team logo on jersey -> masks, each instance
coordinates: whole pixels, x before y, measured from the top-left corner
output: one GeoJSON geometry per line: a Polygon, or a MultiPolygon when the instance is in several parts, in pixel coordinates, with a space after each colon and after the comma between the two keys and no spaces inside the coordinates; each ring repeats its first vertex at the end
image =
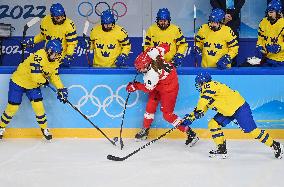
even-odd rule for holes
{"type": "Polygon", "coordinates": [[[204,47],[209,47],[207,48],[211,47],[211,43],[207,42],[205,42],[204,45],[204,47]]]}
{"type": "Polygon", "coordinates": [[[100,44],[96,43],[97,48],[103,49],[104,48],[104,44],[100,44]]]}
{"type": "Polygon", "coordinates": [[[111,45],[107,45],[108,49],[115,49],[116,44],[112,45],[114,44],[109,44],[111,45]]]}
{"type": "Polygon", "coordinates": [[[207,50],[209,56],[215,56],[217,52],[216,52],[212,50],[208,51],[210,50],[207,50]]]}
{"type": "Polygon", "coordinates": [[[219,44],[216,44],[214,43],[215,48],[220,49],[222,49],[223,45],[219,44]]]}
{"type": "Polygon", "coordinates": [[[101,51],[102,56],[105,57],[109,57],[110,53],[111,52],[105,52],[107,51],[103,52],[101,51]]]}

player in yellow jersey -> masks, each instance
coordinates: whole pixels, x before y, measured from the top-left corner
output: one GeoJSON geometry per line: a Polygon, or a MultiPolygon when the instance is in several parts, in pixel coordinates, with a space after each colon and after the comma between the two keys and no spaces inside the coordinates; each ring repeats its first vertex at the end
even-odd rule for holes
{"type": "Polygon", "coordinates": [[[93,67],[117,67],[126,66],[126,61],[128,56],[131,49],[131,46],[128,35],[125,29],[115,23],[115,19],[113,14],[110,9],[102,12],[101,19],[101,24],[94,27],[91,31],[90,35],[90,39],[91,43],[90,50],[94,50],[94,56],[93,67]]]}
{"type": "Polygon", "coordinates": [[[156,23],[150,26],[147,31],[145,40],[144,51],[149,47],[156,47],[163,43],[166,43],[170,45],[170,50],[164,57],[167,62],[172,62],[176,68],[182,64],[184,57],[184,55],[188,47],[188,44],[180,28],[180,27],[177,26],[171,23],[171,18],[169,10],[167,8],[163,8],[158,11],[156,19],[156,23]]]}
{"type": "Polygon", "coordinates": [[[267,14],[265,18],[263,18],[259,25],[258,35],[258,39],[256,48],[256,52],[255,56],[260,59],[264,59],[265,63],[262,65],[265,66],[275,67],[280,66],[284,66],[284,19],[281,14],[282,8],[281,2],[277,0],[273,0],[268,4],[267,11],[266,9],[267,14]]]}
{"type": "Polygon", "coordinates": [[[196,42],[196,46],[193,52],[197,55],[197,59],[202,58],[201,66],[206,68],[211,67],[216,67],[220,69],[225,69],[231,67],[232,59],[234,59],[238,53],[238,49],[239,47],[237,37],[231,29],[231,28],[223,24],[225,17],[225,12],[221,9],[216,8],[212,11],[209,17],[209,21],[207,24],[203,24],[199,30],[195,38],[196,42]]]}
{"type": "Polygon", "coordinates": [[[283,146],[278,142],[274,141],[266,131],[258,128],[257,127],[252,115],[252,112],[249,105],[241,95],[238,91],[233,90],[226,85],[216,81],[213,81],[210,74],[206,72],[202,72],[197,75],[195,79],[195,85],[197,89],[200,93],[200,98],[194,111],[189,114],[185,115],[182,125],[187,126],[191,125],[194,120],[203,117],[207,110],[211,109],[217,112],[213,119],[209,120],[208,127],[212,135],[213,140],[217,146],[217,150],[213,150],[209,152],[210,157],[219,156],[226,158],[227,154],[226,143],[223,132],[221,128],[225,126],[234,120],[236,120],[241,129],[245,132],[243,133],[249,133],[253,137],[266,145],[270,147],[274,150],[275,157],[279,159],[282,158],[283,152],[283,146]]]}
{"type": "Polygon", "coordinates": [[[34,37],[24,41],[23,42],[24,45],[33,46],[33,45],[42,41],[45,41],[45,45],[49,40],[55,39],[60,40],[62,44],[63,49],[62,56],[62,60],[63,66],[70,66],[71,63],[74,58],[73,57],[74,52],[75,48],[76,47],[78,42],[76,30],[76,26],[72,20],[66,17],[65,11],[63,7],[60,3],[52,4],[52,5],[50,9],[50,14],[45,16],[42,20],[40,26],[40,33],[38,34],[34,37]]]}
{"type": "Polygon", "coordinates": [[[57,89],[58,96],[57,97],[61,102],[65,102],[68,96],[67,88],[64,87],[61,81],[58,73],[58,69],[60,64],[58,61],[62,53],[62,46],[60,40],[49,40],[46,45],[45,49],[41,49],[32,54],[19,65],[16,71],[12,74],[9,85],[8,99],[8,103],[6,108],[1,117],[0,122],[0,139],[2,139],[6,127],[9,123],[18,110],[21,103],[23,94],[25,93],[31,103],[33,109],[35,113],[37,121],[45,138],[48,140],[52,139],[52,136],[47,127],[47,120],[42,100],[43,99],[40,87],[43,85],[49,85],[49,77],[52,84],[54,84],[57,89]]]}

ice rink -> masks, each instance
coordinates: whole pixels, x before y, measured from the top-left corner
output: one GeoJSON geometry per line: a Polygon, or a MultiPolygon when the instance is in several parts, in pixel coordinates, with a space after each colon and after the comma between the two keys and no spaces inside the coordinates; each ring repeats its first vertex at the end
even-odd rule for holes
{"type": "Polygon", "coordinates": [[[147,142],[136,142],[132,139],[124,140],[125,148],[121,151],[119,146],[115,147],[104,139],[54,139],[51,143],[41,139],[4,139],[0,143],[0,187],[66,187],[83,187],[87,186],[98,187],[134,187],[138,186],[159,187],[201,187],[232,187],[283,187],[284,163],[284,159],[280,160],[275,159],[272,150],[257,141],[243,140],[245,141],[227,140],[229,156],[224,160],[208,157],[208,153],[214,146],[211,140],[201,140],[192,148],[184,146],[184,140],[162,140],[154,143],[130,157],[126,160],[122,162],[116,162],[107,160],[107,155],[112,154],[118,156],[125,156],[147,142]]]}

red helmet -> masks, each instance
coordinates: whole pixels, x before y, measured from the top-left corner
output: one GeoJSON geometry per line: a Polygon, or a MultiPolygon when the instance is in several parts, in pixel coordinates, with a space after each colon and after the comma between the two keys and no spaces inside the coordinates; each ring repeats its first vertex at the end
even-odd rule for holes
{"type": "Polygon", "coordinates": [[[138,55],[134,63],[136,69],[139,71],[147,69],[152,62],[152,60],[148,54],[147,53],[149,50],[148,49],[138,55]]]}

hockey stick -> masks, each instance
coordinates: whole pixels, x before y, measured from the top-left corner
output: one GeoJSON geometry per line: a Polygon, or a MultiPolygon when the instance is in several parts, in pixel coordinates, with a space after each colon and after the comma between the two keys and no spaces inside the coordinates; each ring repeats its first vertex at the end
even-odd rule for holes
{"type": "Polygon", "coordinates": [[[131,153],[123,157],[119,157],[111,155],[108,155],[107,158],[108,160],[117,161],[123,161],[135,154],[139,152],[141,150],[145,148],[153,143],[154,143],[158,140],[175,130],[180,124],[172,128],[163,134],[149,142],[145,144],[139,148],[135,150],[131,153]]]}
{"type": "MultiPolygon", "coordinates": [[[[89,26],[89,22],[90,21],[86,20],[84,25],[83,34],[83,38],[85,41],[85,42],[89,43],[88,39],[87,38],[87,33],[89,26]]],[[[92,65],[89,58],[88,53],[88,49],[86,49],[86,52],[85,52],[88,64],[89,67],[93,66],[92,65]]]]}
{"type": "MultiPolygon", "coordinates": [[[[38,17],[36,17],[34,18],[27,23],[24,27],[23,32],[23,40],[25,40],[26,34],[28,29],[35,24],[40,21],[40,18],[38,17]]],[[[22,62],[24,61],[24,57],[25,47],[22,43],[22,62]]]]}
{"type": "MultiPolygon", "coordinates": [[[[66,98],[66,102],[74,109],[91,124],[103,135],[104,135],[105,138],[109,140],[109,142],[111,142],[115,147],[116,145],[117,140],[118,142],[118,137],[114,137],[114,139],[112,140],[97,126],[86,116],[75,106],[67,99],[66,98]]],[[[57,90],[50,85],[49,84],[47,85],[53,92],[57,93],[57,90]]]]}
{"type": "MultiPolygon", "coordinates": [[[[126,111],[127,104],[130,96],[131,92],[129,92],[126,99],[123,112],[122,119],[120,127],[120,134],[119,139],[120,137],[120,142],[121,150],[123,149],[124,145],[122,138],[122,129],[124,121],[124,119],[126,111]]],[[[138,75],[138,73],[137,73],[134,78],[133,82],[135,82],[138,75]]]]}
{"type": "MultiPolygon", "coordinates": [[[[194,3],[194,19],[193,20],[194,24],[193,22],[194,28],[194,49],[192,50],[196,50],[196,7],[194,3]]],[[[196,52],[194,52],[194,59],[195,67],[197,67],[197,63],[196,52]]]]}

